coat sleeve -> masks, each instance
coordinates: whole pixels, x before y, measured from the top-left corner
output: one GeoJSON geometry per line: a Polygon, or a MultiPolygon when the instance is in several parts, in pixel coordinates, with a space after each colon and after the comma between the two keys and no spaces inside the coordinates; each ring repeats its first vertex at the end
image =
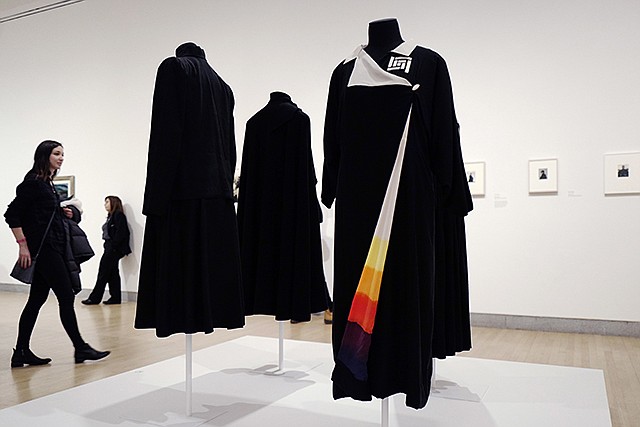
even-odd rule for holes
{"type": "Polygon", "coordinates": [[[18,228],[22,226],[22,213],[25,207],[25,202],[24,198],[21,198],[18,189],[16,192],[16,196],[13,200],[9,205],[4,215],[5,221],[9,226],[11,228],[18,228]]]}
{"type": "Polygon", "coordinates": [[[323,222],[323,216],[321,207],[318,198],[316,188],[317,182],[317,176],[315,170],[311,141],[311,126],[310,119],[305,113],[305,122],[303,132],[301,136],[304,142],[306,151],[308,176],[308,181],[310,196],[312,199],[310,202],[313,209],[317,210],[319,223],[323,222]]]}
{"type": "Polygon", "coordinates": [[[77,224],[79,224],[81,221],[81,216],[82,216],[80,211],[76,206],[70,205],[66,207],[72,210],[73,216],[69,219],[77,224]]]}
{"type": "Polygon", "coordinates": [[[4,215],[6,221],[10,228],[15,228],[22,227],[23,223],[24,214],[27,209],[34,206],[34,199],[36,192],[36,185],[35,181],[23,181],[16,189],[16,196],[9,205],[4,215]]]}
{"type": "Polygon", "coordinates": [[[424,120],[431,123],[432,136],[432,169],[435,174],[437,182],[439,206],[459,215],[466,215],[472,208],[472,202],[465,174],[460,143],[459,128],[455,111],[451,81],[446,63],[443,58],[437,56],[431,117],[424,120]]]}
{"type": "Polygon", "coordinates": [[[333,72],[330,83],[324,127],[324,138],[323,142],[324,150],[324,157],[321,198],[322,202],[327,208],[331,208],[336,196],[337,183],[340,161],[340,144],[339,137],[341,100],[343,91],[341,74],[343,66],[339,65],[333,72]]]}
{"type": "Polygon", "coordinates": [[[171,190],[175,177],[176,169],[174,164],[175,158],[175,153],[179,153],[185,119],[185,81],[182,74],[182,69],[178,59],[172,57],[164,60],[158,68],[154,91],[147,168],[147,173],[143,209],[143,215],[164,215],[169,205],[171,190]]]}

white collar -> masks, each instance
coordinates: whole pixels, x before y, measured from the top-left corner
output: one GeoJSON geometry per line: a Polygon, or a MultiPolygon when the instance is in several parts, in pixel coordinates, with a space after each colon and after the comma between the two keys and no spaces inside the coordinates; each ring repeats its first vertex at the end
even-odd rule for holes
{"type": "Polygon", "coordinates": [[[413,86],[410,82],[404,78],[390,73],[386,71],[378,65],[361,46],[357,51],[355,63],[347,85],[348,87],[355,86],[381,86],[390,85],[413,86]]]}
{"type": "MultiPolygon", "coordinates": [[[[403,42],[395,48],[390,51],[394,53],[400,54],[406,56],[410,56],[417,46],[417,43],[411,40],[403,42]]],[[[367,45],[362,43],[361,45],[357,46],[355,50],[342,62],[346,63],[358,57],[361,51],[365,49],[367,45]]]]}
{"type": "Polygon", "coordinates": [[[410,56],[414,50],[417,46],[417,45],[418,44],[411,40],[402,43],[391,51],[391,52],[399,54],[406,56],[410,56]]]}

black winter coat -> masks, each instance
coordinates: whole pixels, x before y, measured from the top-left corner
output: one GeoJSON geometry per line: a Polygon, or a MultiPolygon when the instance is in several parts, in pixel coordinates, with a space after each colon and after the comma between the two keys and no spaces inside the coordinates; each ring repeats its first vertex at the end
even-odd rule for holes
{"type": "Polygon", "coordinates": [[[82,289],[80,277],[81,269],[80,264],[86,261],[95,255],[95,254],[89,243],[87,236],[78,224],[81,220],[81,215],[79,210],[74,206],[66,206],[73,211],[73,218],[68,218],[65,216],[63,220],[66,237],[67,235],[64,256],[66,262],[74,294],[78,294],[82,289]]]}
{"type": "Polygon", "coordinates": [[[72,210],[74,214],[72,218],[67,218],[65,222],[68,226],[69,240],[74,260],[78,265],[92,258],[95,254],[90,244],[86,235],[79,225],[78,225],[81,220],[81,215],[79,210],[74,206],[67,206],[72,210]]]}

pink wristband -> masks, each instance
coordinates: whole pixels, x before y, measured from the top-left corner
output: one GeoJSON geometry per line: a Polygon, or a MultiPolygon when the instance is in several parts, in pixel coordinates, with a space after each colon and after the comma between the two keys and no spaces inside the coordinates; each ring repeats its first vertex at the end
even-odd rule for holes
{"type": "Polygon", "coordinates": [[[23,238],[15,241],[18,243],[26,242],[26,238],[23,238]]]}

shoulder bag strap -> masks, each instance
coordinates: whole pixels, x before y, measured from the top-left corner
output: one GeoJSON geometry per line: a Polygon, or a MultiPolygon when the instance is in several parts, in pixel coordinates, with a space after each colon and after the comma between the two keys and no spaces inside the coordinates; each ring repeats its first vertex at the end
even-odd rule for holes
{"type": "Polygon", "coordinates": [[[58,209],[58,206],[55,206],[53,211],[52,213],[46,229],[43,235],[41,242],[39,246],[38,251],[33,259],[33,260],[37,259],[38,256],[41,250],[44,243],[44,241],[47,235],[51,225],[53,218],[55,214],[55,210],[58,209]]]}

